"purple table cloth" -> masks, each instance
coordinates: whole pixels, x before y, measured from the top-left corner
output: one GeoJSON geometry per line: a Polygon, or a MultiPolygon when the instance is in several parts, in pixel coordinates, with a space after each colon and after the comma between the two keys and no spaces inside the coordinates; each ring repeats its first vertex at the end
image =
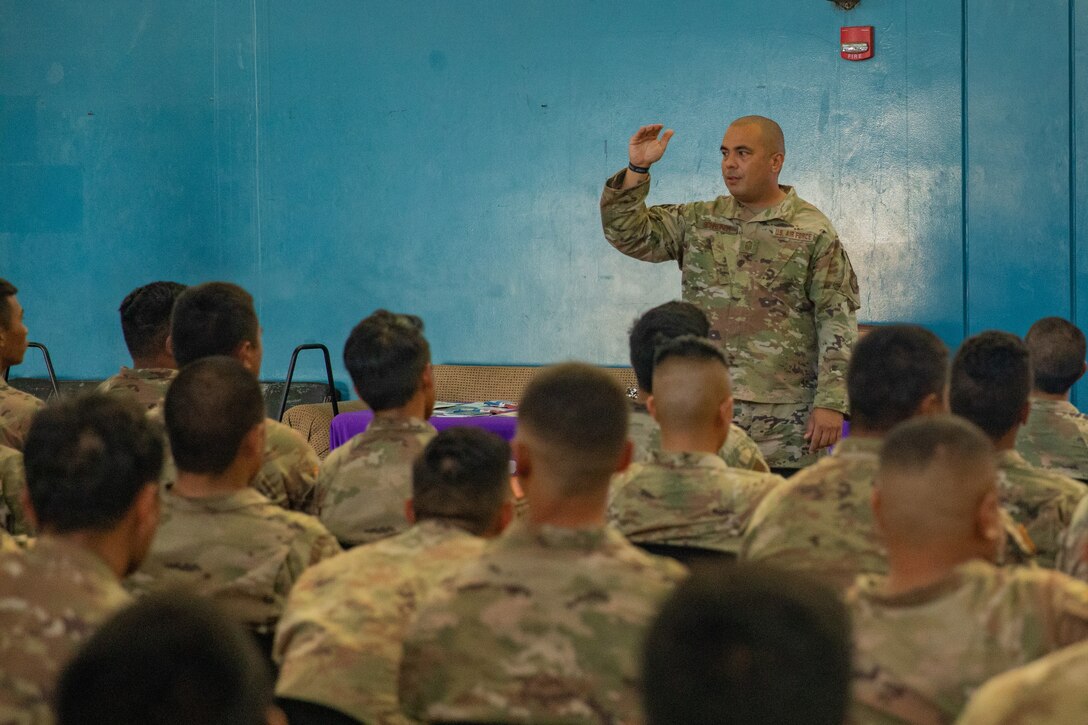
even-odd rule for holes
{"type": "MultiPolygon", "coordinates": [[[[512,415],[483,415],[483,416],[445,417],[432,417],[430,423],[439,431],[452,427],[463,426],[475,426],[496,434],[509,441],[513,438],[516,429],[517,417],[512,415]]],[[[363,411],[341,413],[333,418],[330,428],[330,451],[335,449],[366,429],[373,417],[373,411],[365,410],[363,411]]]]}

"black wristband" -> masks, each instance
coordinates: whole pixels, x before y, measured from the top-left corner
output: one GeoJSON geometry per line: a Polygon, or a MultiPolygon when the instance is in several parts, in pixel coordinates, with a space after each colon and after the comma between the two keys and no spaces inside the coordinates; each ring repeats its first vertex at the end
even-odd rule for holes
{"type": "Polygon", "coordinates": [[[634,164],[629,162],[628,169],[635,173],[640,174],[648,174],[651,167],[639,167],[634,164]]]}

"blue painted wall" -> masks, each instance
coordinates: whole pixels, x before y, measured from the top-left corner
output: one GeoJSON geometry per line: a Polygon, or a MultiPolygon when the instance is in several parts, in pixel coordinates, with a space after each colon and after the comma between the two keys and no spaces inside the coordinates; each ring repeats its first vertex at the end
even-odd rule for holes
{"type": "MultiPolygon", "coordinates": [[[[243,1],[223,2],[0,0],[0,274],[19,284],[33,338],[47,342],[64,377],[103,377],[127,360],[114,310],[128,289],[153,279],[235,279],[257,296],[266,337],[265,377],[283,376],[291,347],[304,341],[327,341],[337,357],[350,326],[377,306],[421,314],[439,362],[547,362],[572,356],[615,365],[626,361],[625,330],[639,311],[680,293],[676,268],[630,261],[608,247],[600,233],[597,201],[604,178],[625,164],[627,138],[641,123],[662,121],[677,133],[655,176],[651,201],[676,201],[722,194],[717,148],[727,121],[746,112],[773,115],[786,129],[789,151],[784,178],[834,219],[860,275],[864,321],[921,321],[955,346],[965,333],[996,326],[1020,333],[1046,313],[1088,318],[1088,290],[1076,291],[1088,268],[1084,250],[1088,107],[1085,73],[1088,3],[1083,0],[865,0],[849,14],[822,0],[686,0],[672,4],[579,0],[243,1]],[[838,58],[838,27],[847,23],[876,26],[876,59],[850,64],[838,58]]],[[[317,378],[316,359],[301,366],[303,377],[317,378]]],[[[14,374],[42,374],[32,360],[14,374]]]]}

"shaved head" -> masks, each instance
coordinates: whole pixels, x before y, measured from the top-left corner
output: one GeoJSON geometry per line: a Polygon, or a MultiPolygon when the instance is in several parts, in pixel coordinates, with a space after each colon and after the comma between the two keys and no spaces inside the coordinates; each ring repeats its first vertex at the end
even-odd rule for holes
{"type": "Polygon", "coordinates": [[[752,125],[758,128],[765,148],[768,152],[785,154],[785,144],[783,131],[778,123],[771,119],[756,115],[750,115],[736,119],[730,126],[752,125]]]}
{"type": "Polygon", "coordinates": [[[722,352],[710,342],[693,336],[681,336],[661,347],[657,353],[653,376],[654,417],[665,431],[681,433],[692,433],[712,427],[719,417],[722,404],[732,399],[728,369],[722,352]]]}
{"type": "Polygon", "coordinates": [[[974,541],[978,512],[986,496],[996,497],[997,473],[994,449],[990,440],[979,428],[962,418],[942,415],[913,419],[894,428],[885,439],[875,483],[880,500],[880,523],[889,547],[944,541],[958,543],[974,541]]]}

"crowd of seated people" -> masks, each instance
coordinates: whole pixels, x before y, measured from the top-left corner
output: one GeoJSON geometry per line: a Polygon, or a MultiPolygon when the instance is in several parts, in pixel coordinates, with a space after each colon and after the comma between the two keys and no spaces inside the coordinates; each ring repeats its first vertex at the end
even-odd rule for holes
{"type": "MultiPolygon", "coordinates": [[[[120,306],[121,328],[133,361],[91,393],[44,402],[0,381],[0,723],[294,724],[527,723],[618,724],[1080,723],[1088,717],[1088,531],[1088,419],[1070,403],[1070,390],[1087,370],[1085,336],[1069,321],[1045,317],[1021,338],[991,330],[965,339],[953,356],[936,335],[914,324],[878,326],[855,345],[847,372],[851,429],[833,451],[787,479],[770,472],[756,442],[734,423],[729,366],[698,307],[674,301],[644,312],[627,334],[638,389],[632,400],[608,372],[569,361],[541,369],[522,393],[513,443],[472,427],[434,430],[435,379],[421,319],[377,309],[355,325],[342,350],[354,389],[375,414],[367,429],[320,461],[302,437],[266,415],[260,387],[261,330],[251,295],[235,284],[153,282],[129,293],[120,306]]],[[[0,279],[0,374],[22,361],[28,337],[15,285],[0,279]]]]}

